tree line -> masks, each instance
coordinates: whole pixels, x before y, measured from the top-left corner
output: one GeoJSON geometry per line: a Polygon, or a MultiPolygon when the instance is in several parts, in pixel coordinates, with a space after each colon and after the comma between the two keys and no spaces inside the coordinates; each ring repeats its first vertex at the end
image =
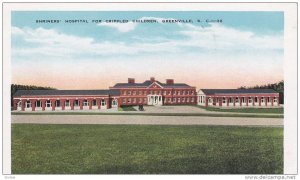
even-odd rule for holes
{"type": "Polygon", "coordinates": [[[250,87],[242,86],[237,89],[272,89],[278,92],[279,94],[279,96],[280,104],[284,104],[284,81],[282,80],[276,83],[270,84],[261,85],[249,86],[250,87]]]}
{"type": "Polygon", "coordinates": [[[50,87],[46,87],[31,85],[23,85],[15,84],[11,84],[11,106],[13,106],[13,95],[14,95],[16,91],[21,90],[56,90],[56,88],[50,87]]]}

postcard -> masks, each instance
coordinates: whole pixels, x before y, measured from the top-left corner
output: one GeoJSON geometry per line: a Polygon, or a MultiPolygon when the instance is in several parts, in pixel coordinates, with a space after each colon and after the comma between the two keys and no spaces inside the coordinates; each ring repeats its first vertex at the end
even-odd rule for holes
{"type": "Polygon", "coordinates": [[[243,175],[247,178],[269,179],[273,176],[294,179],[297,172],[297,3],[77,3],[4,3],[3,9],[3,173],[8,178],[20,175],[79,174],[152,174],[243,175]]]}

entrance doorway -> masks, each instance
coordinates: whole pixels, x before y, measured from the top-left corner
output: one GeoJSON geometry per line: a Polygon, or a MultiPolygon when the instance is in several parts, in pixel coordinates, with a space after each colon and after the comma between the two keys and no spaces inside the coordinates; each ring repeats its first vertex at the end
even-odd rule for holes
{"type": "Polygon", "coordinates": [[[163,100],[162,95],[149,95],[147,96],[148,102],[147,100],[147,105],[156,105],[154,106],[159,105],[157,106],[161,105],[162,105],[163,100]]]}

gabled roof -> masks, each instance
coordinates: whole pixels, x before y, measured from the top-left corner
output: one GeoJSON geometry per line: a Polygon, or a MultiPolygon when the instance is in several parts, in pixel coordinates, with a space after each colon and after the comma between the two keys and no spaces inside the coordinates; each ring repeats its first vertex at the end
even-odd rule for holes
{"type": "MultiPolygon", "coordinates": [[[[126,88],[137,87],[141,87],[146,88],[152,84],[150,80],[146,80],[145,82],[141,83],[119,83],[115,84],[112,88],[126,88]]],[[[187,88],[192,87],[184,83],[175,83],[170,85],[168,84],[162,83],[158,81],[155,81],[156,83],[165,88],[187,88]]]]}
{"type": "Polygon", "coordinates": [[[120,91],[118,90],[19,90],[12,96],[26,96],[45,95],[60,95],[64,96],[71,95],[116,95],[116,96],[120,95],[120,91]]]}
{"type": "Polygon", "coordinates": [[[225,94],[262,94],[277,93],[279,93],[272,89],[200,89],[204,94],[208,95],[225,94]]]}

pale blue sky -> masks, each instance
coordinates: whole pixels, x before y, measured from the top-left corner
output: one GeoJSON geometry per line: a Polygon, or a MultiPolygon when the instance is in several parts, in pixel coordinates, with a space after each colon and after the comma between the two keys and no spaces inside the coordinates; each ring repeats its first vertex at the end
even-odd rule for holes
{"type": "Polygon", "coordinates": [[[153,76],[163,79],[172,78],[189,83],[200,88],[233,88],[240,85],[252,85],[262,83],[269,83],[283,79],[283,42],[284,14],[280,12],[197,12],[193,11],[175,12],[81,12],[18,12],[12,12],[12,67],[15,73],[12,77],[12,83],[44,85],[50,85],[61,89],[92,88],[106,87],[116,81],[124,81],[128,77],[135,77],[140,81],[153,76]],[[156,20],[167,19],[192,19],[194,23],[176,24],[155,23],[151,24],[133,23],[122,24],[118,23],[112,24],[103,23],[99,25],[91,21],[98,19],[132,19],[151,18],[156,20]],[[100,84],[95,84],[98,80],[92,80],[88,83],[65,84],[67,82],[85,77],[88,72],[94,78],[99,77],[100,84]],[[43,19],[56,19],[63,20],[58,24],[44,24],[34,22],[43,19]],[[85,19],[90,23],[67,24],[63,22],[67,19],[85,19]],[[204,21],[208,19],[222,19],[222,23],[197,23],[197,19],[204,21]],[[26,76],[21,73],[24,66],[28,67],[26,76]],[[65,74],[57,83],[58,74],[65,74]],[[44,73],[43,68],[48,69],[48,74],[44,73]],[[192,74],[193,78],[184,73],[188,72],[192,74]],[[114,75],[108,76],[112,71],[115,71],[114,75]],[[66,75],[65,69],[71,71],[66,75]],[[75,77],[67,75],[70,73],[74,74],[75,77]],[[242,80],[240,76],[248,76],[242,80]],[[100,79],[105,77],[105,81],[100,79]],[[223,81],[218,80],[223,77],[223,81]]]}

